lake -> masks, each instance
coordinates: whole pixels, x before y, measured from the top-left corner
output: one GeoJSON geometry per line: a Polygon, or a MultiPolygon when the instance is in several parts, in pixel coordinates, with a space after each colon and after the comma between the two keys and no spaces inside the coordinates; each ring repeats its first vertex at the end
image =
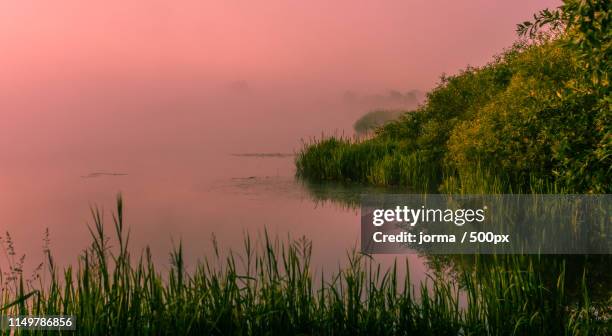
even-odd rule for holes
{"type": "MultiPolygon", "coordinates": [[[[150,245],[156,263],[167,266],[172,245],[182,241],[188,266],[212,254],[212,235],[216,237],[221,249],[241,250],[245,232],[255,237],[266,231],[282,240],[304,236],[313,241],[313,266],[332,271],[345,264],[347,251],[359,246],[359,210],[356,206],[360,193],[369,189],[328,184],[318,185],[295,180],[294,154],[302,145],[302,139],[326,134],[351,133],[351,126],[363,107],[347,106],[342,100],[323,95],[308,97],[289,90],[279,95],[279,88],[254,94],[233,93],[202,84],[200,89],[191,81],[183,78],[157,82],[130,79],[99,81],[76,79],[59,81],[57,85],[43,85],[17,91],[4,97],[2,110],[8,122],[3,125],[0,177],[0,220],[2,232],[10,232],[18,255],[26,254],[26,271],[43,261],[43,242],[45,230],[49,230],[51,251],[60,265],[75,263],[76,258],[89,244],[90,207],[103,207],[110,236],[115,197],[120,192],[125,200],[125,219],[131,233],[131,245],[134,255],[150,245]]],[[[417,255],[409,255],[413,278],[422,280],[427,267],[417,255]]],[[[394,256],[380,256],[378,260],[389,265],[394,256]]]]}

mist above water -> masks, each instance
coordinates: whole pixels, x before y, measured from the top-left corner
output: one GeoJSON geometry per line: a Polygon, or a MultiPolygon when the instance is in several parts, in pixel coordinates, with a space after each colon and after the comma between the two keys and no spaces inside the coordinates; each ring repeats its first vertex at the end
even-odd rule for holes
{"type": "Polygon", "coordinates": [[[315,1],[242,2],[90,1],[35,2],[37,1],[0,2],[0,43],[3,53],[0,63],[0,223],[2,231],[11,231],[17,247],[37,262],[45,228],[50,230],[53,250],[67,262],[87,246],[89,206],[99,204],[110,212],[115,194],[123,191],[126,202],[126,219],[132,230],[137,249],[149,244],[160,259],[164,259],[173,239],[185,238],[188,259],[200,257],[212,232],[231,247],[242,243],[237,233],[247,229],[256,231],[266,227],[279,234],[308,235],[321,249],[320,261],[331,255],[341,256],[358,240],[358,215],[354,212],[318,207],[293,180],[293,157],[232,156],[247,153],[292,153],[300,148],[302,139],[337,134],[352,135],[354,121],[374,108],[405,108],[392,89],[403,95],[415,89],[421,94],[434,86],[440,73],[454,73],[468,64],[480,66],[515,40],[514,25],[531,17],[536,10],[557,5],[556,1],[535,2],[478,1],[467,4],[444,1],[389,2],[315,1]]]}

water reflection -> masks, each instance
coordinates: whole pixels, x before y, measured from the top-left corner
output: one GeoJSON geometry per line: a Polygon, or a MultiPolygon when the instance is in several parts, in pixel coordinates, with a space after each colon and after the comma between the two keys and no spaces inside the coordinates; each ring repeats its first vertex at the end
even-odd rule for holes
{"type": "MultiPolygon", "coordinates": [[[[17,256],[27,255],[26,264],[33,269],[44,259],[41,248],[47,227],[50,234],[50,247],[59,266],[75,262],[77,256],[90,243],[86,224],[91,223],[88,205],[97,205],[104,208],[109,222],[115,194],[122,190],[125,201],[126,222],[131,229],[131,243],[135,255],[150,245],[154,261],[162,267],[168,264],[168,254],[174,242],[183,241],[186,264],[192,265],[205,256],[214,255],[211,235],[215,235],[221,249],[241,250],[245,231],[255,237],[264,230],[281,239],[305,237],[313,241],[312,263],[316,270],[334,271],[345,264],[347,251],[359,246],[360,228],[359,206],[361,194],[407,193],[411,190],[381,188],[339,183],[316,183],[294,179],[293,156],[232,155],[227,153],[208,156],[206,161],[179,152],[165,160],[151,161],[138,157],[112,165],[98,165],[92,169],[90,163],[66,162],[52,166],[43,173],[31,168],[5,169],[1,182],[5,191],[0,216],[4,230],[12,234],[17,256]],[[99,174],[94,178],[80,178],[90,173],[124,173],[129,175],[113,176],[99,174]]],[[[579,292],[583,267],[587,269],[588,288],[601,298],[609,297],[610,261],[608,256],[583,258],[582,257],[542,257],[537,269],[543,276],[562,260],[567,260],[568,290],[579,292]]],[[[458,274],[475,270],[475,257],[432,256],[421,253],[406,255],[376,255],[376,259],[383,267],[409,260],[411,281],[416,284],[426,280],[428,273],[441,270],[458,274]]],[[[483,263],[488,257],[481,257],[483,263]]]]}
{"type": "Polygon", "coordinates": [[[612,281],[612,275],[609,271],[612,266],[612,258],[608,255],[491,255],[426,255],[427,265],[433,273],[444,272],[450,275],[461,283],[467,273],[475,276],[487,269],[501,266],[510,269],[519,268],[525,273],[535,273],[549,289],[562,285],[569,301],[575,303],[582,297],[583,291],[587,288],[591,301],[596,304],[608,306],[612,305],[612,290],[609,285],[612,281]],[[560,285],[558,276],[561,272],[565,273],[564,283],[560,285]]]}
{"type": "Polygon", "coordinates": [[[355,183],[323,182],[315,182],[300,178],[296,178],[296,182],[300,184],[308,193],[311,198],[316,204],[327,205],[332,205],[349,210],[359,210],[361,203],[361,195],[366,194],[392,194],[413,193],[409,188],[397,187],[384,187],[368,186],[355,183]]]}
{"type": "MultiPolygon", "coordinates": [[[[493,267],[500,267],[510,269],[518,268],[524,272],[528,272],[536,274],[546,286],[552,288],[560,285],[564,286],[569,302],[574,302],[582,297],[582,293],[586,288],[594,304],[609,307],[612,303],[612,290],[609,285],[612,281],[612,257],[606,254],[586,255],[477,255],[470,254],[452,255],[429,254],[426,250],[414,251],[421,257],[429,273],[435,276],[449,276],[461,285],[467,274],[478,277],[478,273],[487,273],[483,270],[493,267]],[[559,283],[558,274],[565,273],[564,285],[559,283]]],[[[315,203],[327,205],[331,204],[339,208],[348,209],[357,211],[361,203],[361,194],[393,194],[410,193],[410,190],[395,188],[380,188],[363,186],[356,184],[328,183],[317,183],[299,179],[298,183],[303,186],[315,203]]]]}

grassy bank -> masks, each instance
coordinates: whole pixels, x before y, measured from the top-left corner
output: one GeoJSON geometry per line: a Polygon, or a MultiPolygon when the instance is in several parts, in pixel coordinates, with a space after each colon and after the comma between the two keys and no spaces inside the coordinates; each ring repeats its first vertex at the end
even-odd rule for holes
{"type": "Polygon", "coordinates": [[[469,67],[452,76],[442,76],[439,85],[427,94],[427,103],[413,111],[407,111],[396,121],[390,122],[378,128],[375,137],[361,141],[333,137],[307,143],[296,158],[297,175],[312,180],[348,181],[371,184],[408,186],[417,190],[459,193],[540,192],[612,193],[612,135],[611,100],[608,75],[612,71],[609,27],[610,5],[602,2],[567,1],[561,11],[543,11],[535,16],[535,21],[521,24],[518,29],[523,38],[488,64],[479,68],[469,67]]]}
{"type": "Polygon", "coordinates": [[[249,236],[244,239],[244,251],[230,254],[226,259],[216,256],[197,265],[195,271],[186,273],[181,246],[170,254],[172,266],[166,273],[159,270],[152,264],[150,250],[135,260],[130,254],[128,246],[129,237],[123,224],[123,207],[120,199],[113,229],[113,239],[109,240],[101,215],[94,210],[94,224],[91,228],[92,242],[90,248],[78,258],[78,266],[60,270],[54,264],[50,253],[44,268],[45,275],[27,280],[15,269],[3,274],[3,288],[0,305],[3,314],[58,314],[77,315],[78,334],[193,334],[246,335],[250,334],[401,335],[459,335],[463,334],[518,335],[535,334],[548,335],[605,334],[610,331],[610,317],[591,303],[586,283],[588,273],[583,273],[578,299],[570,300],[566,292],[566,266],[563,262],[547,268],[546,279],[532,270],[540,265],[540,258],[523,256],[495,257],[494,262],[475,262],[467,272],[455,277],[432,277],[427,288],[409,283],[409,276],[399,277],[397,266],[383,271],[369,257],[355,253],[349,254],[346,267],[329,276],[315,276],[310,264],[311,244],[305,240],[282,242],[266,238],[259,244],[253,244],[249,236]]]}
{"type": "MultiPolygon", "coordinates": [[[[442,76],[438,86],[427,94],[426,103],[415,110],[405,112],[399,119],[379,127],[373,137],[360,140],[330,137],[306,143],[296,157],[297,175],[310,183],[329,181],[410,188],[415,191],[468,194],[527,193],[612,193],[612,136],[611,99],[608,76],[611,72],[610,3],[567,0],[559,10],[539,12],[532,21],[519,24],[517,30],[522,39],[486,65],[478,68],[469,67],[452,76],[442,76]]],[[[568,326],[584,317],[588,309],[576,314],[580,309],[570,304],[560,309],[550,309],[567,299],[565,266],[572,256],[560,257],[560,267],[548,267],[539,263],[536,257],[510,257],[492,257],[484,268],[477,264],[463,269],[459,278],[469,303],[463,313],[447,315],[447,321],[459,321],[461,332],[447,333],[532,334],[585,334],[612,333],[609,315],[606,319],[607,327],[598,328],[587,322],[584,329],[568,326]],[[545,320],[560,324],[530,328],[545,314],[545,320]],[[542,299],[532,311],[535,297],[542,299]]],[[[572,268],[572,292],[578,294],[579,307],[589,301],[587,291],[596,287],[583,279],[577,292],[575,274],[585,274],[586,268],[572,268]]],[[[609,297],[609,280],[604,282],[604,296],[609,297]]],[[[590,270],[599,272],[608,268],[605,263],[590,270]]],[[[456,265],[458,258],[447,256],[456,265]]],[[[452,306],[450,299],[443,306],[452,306]]]]}

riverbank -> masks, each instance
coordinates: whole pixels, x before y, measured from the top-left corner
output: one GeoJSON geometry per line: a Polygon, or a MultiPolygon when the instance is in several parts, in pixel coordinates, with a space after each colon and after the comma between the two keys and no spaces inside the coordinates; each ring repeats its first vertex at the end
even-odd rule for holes
{"type": "Polygon", "coordinates": [[[415,110],[406,112],[397,120],[386,124],[377,129],[374,137],[364,140],[336,137],[323,138],[305,144],[296,158],[297,176],[316,181],[346,181],[372,185],[409,187],[417,191],[459,193],[612,193],[612,122],[610,116],[610,94],[608,76],[611,68],[609,35],[603,28],[608,22],[581,20],[588,13],[609,13],[609,6],[583,5],[579,11],[570,0],[560,13],[543,12],[535,16],[535,22],[522,24],[517,28],[523,38],[483,67],[469,67],[452,76],[443,75],[437,87],[427,94],[426,103],[415,110]],[[546,30],[548,24],[556,26],[554,33],[546,30]]]}

